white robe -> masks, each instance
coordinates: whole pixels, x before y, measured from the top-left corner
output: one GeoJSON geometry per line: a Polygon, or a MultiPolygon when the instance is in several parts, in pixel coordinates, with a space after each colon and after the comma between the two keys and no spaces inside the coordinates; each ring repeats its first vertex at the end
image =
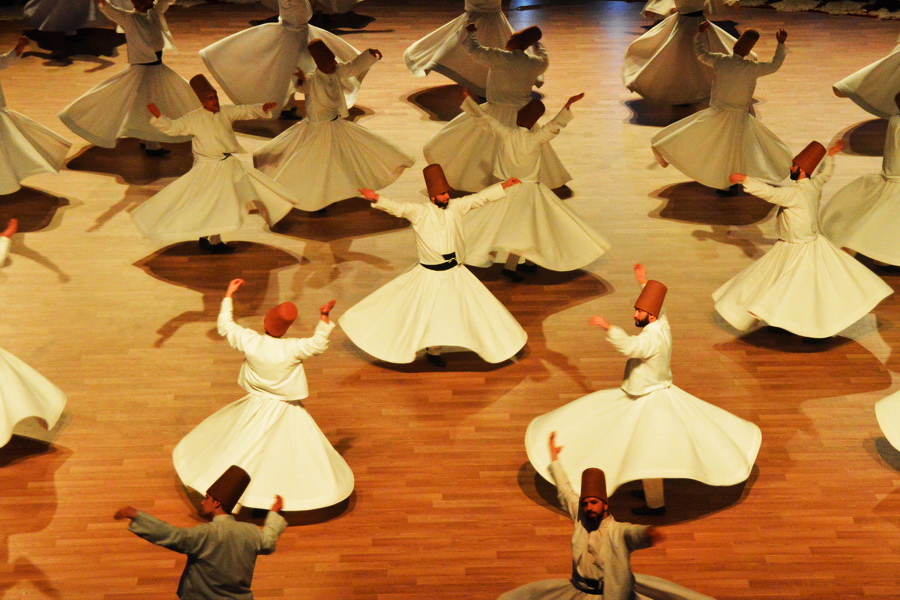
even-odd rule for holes
{"type": "Polygon", "coordinates": [[[776,231],[779,239],[768,253],[712,293],[716,309],[722,317],[738,330],[748,330],[759,320],[801,336],[813,338],[824,338],[835,335],[861,318],[892,292],[891,288],[867,268],[838,248],[819,232],[818,215],[822,188],[832,175],[833,159],[826,157],[821,173],[785,187],[774,187],[748,177],[743,184],[745,191],[779,206],[776,231]]]}
{"type": "MultiPolygon", "coordinates": [[[[678,14],[671,15],[631,43],[626,51],[622,69],[623,82],[628,89],[656,102],[673,105],[688,104],[702,101],[710,97],[713,78],[713,68],[697,59],[694,47],[694,40],[699,24],[705,20],[704,16],[685,16],[704,9],[705,0],[677,0],[678,14]]],[[[736,39],[712,23],[704,34],[709,51],[730,56],[736,39]]]]}
{"type": "Polygon", "coordinates": [[[194,161],[191,170],[142,204],[130,214],[144,237],[161,240],[183,240],[236,231],[242,227],[246,204],[255,203],[270,226],[282,219],[297,202],[291,193],[266,175],[240,161],[230,154],[245,152],[236,139],[232,126],[233,120],[267,118],[268,114],[260,105],[248,106],[235,106],[225,105],[215,114],[203,108],[197,109],[178,119],[170,119],[165,116],[152,119],[151,123],[168,135],[191,136],[194,161]]]}
{"type": "Polygon", "coordinates": [[[589,531],[583,524],[579,496],[568,479],[566,471],[558,461],[549,464],[549,470],[555,483],[560,504],[576,525],[571,544],[572,554],[572,579],[551,579],[528,584],[503,594],[498,600],[713,600],[712,598],[661,578],[632,573],[630,555],[633,551],[650,547],[652,543],[648,534],[649,526],[618,522],[610,515],[606,515],[597,529],[589,531]],[[603,581],[603,593],[598,595],[584,592],[576,588],[572,583],[577,577],[603,581]]]}
{"type": "MultiPolygon", "coordinates": [[[[22,180],[39,173],[58,173],[72,144],[51,130],[22,114],[7,108],[4,94],[0,86],[0,195],[10,194],[20,189],[22,180]]],[[[19,57],[14,50],[0,56],[0,70],[5,69],[18,61],[19,57]]]]}
{"type": "Polygon", "coordinates": [[[504,125],[486,113],[470,98],[466,98],[462,107],[476,122],[499,140],[498,155],[495,161],[494,175],[502,181],[514,176],[523,182],[508,189],[506,198],[489,204],[478,211],[468,213],[463,220],[467,245],[466,264],[483,267],[505,260],[507,254],[512,253],[546,268],[558,271],[567,271],[580,268],[594,261],[609,248],[609,243],[598,234],[548,188],[538,180],[542,147],[557,135],[572,118],[572,112],[565,108],[550,122],[532,130],[504,125]]]}
{"type": "Polygon", "coordinates": [[[365,352],[383,361],[395,363],[409,363],[415,360],[417,351],[433,346],[460,347],[474,351],[487,362],[498,363],[511,358],[525,345],[527,334],[508,311],[464,265],[466,254],[461,217],[471,210],[504,197],[504,189],[498,184],[479,193],[451,200],[446,210],[430,204],[397,203],[382,196],[372,207],[411,221],[416,239],[419,264],[369,295],[346,312],[340,319],[340,324],[349,338],[365,352]],[[435,265],[447,262],[444,256],[454,252],[459,265],[442,271],[428,270],[422,264],[435,265]]]}
{"type": "Polygon", "coordinates": [[[876,403],[875,408],[876,417],[880,427],[886,438],[893,447],[900,450],[900,390],[884,398],[876,403]]]}
{"type": "Polygon", "coordinates": [[[900,114],[893,114],[888,123],[881,173],[868,175],[858,178],[837,192],[824,207],[821,214],[822,230],[827,237],[839,247],[848,248],[874,259],[888,264],[900,266],[900,185],[900,114]]]}
{"type": "MultiPolygon", "coordinates": [[[[531,89],[550,63],[547,54],[540,42],[532,47],[534,54],[518,50],[510,51],[482,46],[473,33],[464,39],[463,46],[475,61],[489,68],[486,86],[487,102],[484,110],[506,125],[515,125],[517,111],[531,100],[531,89]]],[[[428,163],[440,163],[450,185],[457,190],[480,190],[496,181],[492,175],[498,142],[494,136],[480,128],[467,113],[457,116],[427,142],[423,150],[428,163]]],[[[551,188],[558,188],[572,179],[549,144],[542,148],[541,182],[551,188]]]]}
{"type": "MultiPolygon", "coordinates": [[[[37,371],[7,351],[0,348],[0,447],[5,446],[9,441],[17,424],[24,419],[35,417],[43,420],[49,430],[54,427],[62,413],[67,401],[66,394],[37,371]]],[[[0,235],[0,269],[5,264],[9,251],[10,239],[0,235]]]]}
{"type": "Polygon", "coordinates": [[[251,482],[239,501],[242,506],[264,508],[271,505],[275,494],[283,496],[287,511],[308,510],[334,505],[349,496],[354,486],[354,475],[344,459],[336,452],[300,401],[309,396],[303,362],[325,351],[334,324],[319,321],[311,338],[275,338],[237,325],[233,320],[233,302],[229,297],[222,300],[218,321],[218,331],[232,347],[245,354],[237,383],[247,391],[248,395],[224,407],[203,421],[178,443],[173,452],[175,469],[184,484],[203,493],[230,465],[241,466],[251,477],[251,482]]]}
{"type": "MultiPolygon", "coordinates": [[[[659,18],[666,17],[679,11],[677,5],[677,0],[648,0],[642,10],[641,15],[647,18],[659,18]]],[[[708,16],[719,15],[723,13],[727,8],[736,8],[739,4],[739,0],[704,0],[701,7],[694,10],[704,10],[708,16]]]]}
{"type": "Polygon", "coordinates": [[[672,337],[667,317],[663,314],[659,319],[643,327],[639,335],[631,336],[615,325],[608,330],[607,339],[616,350],[628,357],[622,387],[592,393],[536,418],[527,426],[525,445],[529,460],[539,474],[550,481],[548,439],[555,430],[557,443],[565,448],[559,459],[567,472],[580,473],[591,466],[603,469],[606,475],[607,493],[612,495],[619,486],[629,481],[657,478],[687,478],[718,486],[734,485],[748,479],[761,443],[761,430],[754,424],[693,396],[673,384],[671,370],[672,337]]]}
{"type": "Polygon", "coordinates": [[[695,45],[698,60],[713,67],[714,79],[709,108],[673,123],[653,136],[651,144],[658,161],[664,165],[670,164],[692,179],[712,188],[726,189],[730,186],[729,175],[737,171],[773,183],[779,182],[788,176],[793,155],[788,147],[758,120],[748,113],[758,77],[773,73],[779,69],[786,55],[785,44],[778,44],[773,60],[769,62],[758,62],[745,57],[712,53],[707,50],[705,36],[696,36],[695,45]]]}
{"type": "Polygon", "coordinates": [[[163,113],[177,118],[199,107],[199,102],[188,82],[164,64],[149,65],[157,60],[157,53],[167,48],[175,49],[163,15],[175,0],[156,0],[155,6],[144,13],[133,10],[125,10],[106,3],[102,8],[104,13],[124,29],[128,46],[129,67],[94,87],[65,108],[59,115],[60,120],[75,133],[97,146],[114,149],[119,138],[128,137],[157,142],[186,142],[191,138],[164,135],[150,124],[151,115],[146,106],[154,102],[163,113]]]}
{"type": "Polygon", "coordinates": [[[476,38],[482,46],[490,48],[504,48],[514,30],[502,11],[501,0],[466,0],[464,14],[449,22],[409,46],[404,53],[404,59],[409,70],[417,77],[426,77],[431,70],[438,72],[481,96],[486,95],[488,67],[475,61],[462,45],[468,35],[466,28],[470,22],[477,26],[476,38]]]}
{"type": "MultiPolygon", "coordinates": [[[[306,46],[314,39],[321,39],[341,62],[348,62],[360,55],[359,51],[339,37],[327,31],[308,24],[313,13],[308,0],[279,0],[279,23],[268,23],[247,29],[220,40],[200,51],[200,55],[209,70],[232,101],[238,104],[277,102],[280,109],[288,106],[293,95],[293,77],[296,70],[307,72],[314,70],[315,64],[306,46]],[[253,59],[253,68],[247,68],[247,61],[253,59]]],[[[360,85],[367,71],[363,70],[345,82],[344,91],[348,107],[354,104],[360,85]]]]}
{"type": "Polygon", "coordinates": [[[254,165],[294,193],[299,200],[297,207],[307,211],[316,211],[340,200],[358,196],[359,188],[380,189],[392,184],[405,169],[413,165],[415,159],[381,136],[345,119],[349,114],[349,107],[343,92],[352,80],[376,62],[377,58],[367,51],[347,63],[339,63],[334,73],[327,74],[317,69],[307,74],[301,88],[306,100],[307,118],[293,126],[254,152],[254,165]]]}
{"type": "Polygon", "coordinates": [[[865,67],[834,84],[833,88],[836,94],[842,97],[847,97],[871,114],[883,118],[888,118],[896,112],[895,96],[900,90],[900,36],[894,49],[885,57],[865,67]]]}
{"type": "Polygon", "coordinates": [[[107,24],[108,22],[99,9],[95,0],[28,0],[24,7],[23,11],[26,22],[31,26],[42,31],[57,31],[72,35],[79,29],[107,24]]]}

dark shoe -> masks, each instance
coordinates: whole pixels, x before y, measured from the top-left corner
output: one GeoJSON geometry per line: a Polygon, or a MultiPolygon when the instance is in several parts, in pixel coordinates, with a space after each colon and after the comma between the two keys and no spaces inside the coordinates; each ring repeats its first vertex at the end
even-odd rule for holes
{"type": "Polygon", "coordinates": [[[212,245],[212,254],[229,254],[234,252],[236,248],[227,244],[223,242],[218,244],[212,245]]]}
{"type": "Polygon", "coordinates": [[[536,273],[539,267],[535,264],[522,263],[524,264],[518,265],[517,270],[522,271],[529,273],[536,273]]]}
{"type": "Polygon", "coordinates": [[[524,280],[523,276],[519,274],[515,271],[504,268],[501,272],[501,275],[509,279],[514,282],[520,282],[524,280]]]}
{"type": "Polygon", "coordinates": [[[164,148],[148,149],[142,142],[141,147],[146,156],[151,157],[162,157],[168,155],[172,151],[164,148]]]}
{"type": "Polygon", "coordinates": [[[282,120],[298,121],[303,119],[303,117],[297,114],[297,109],[298,108],[294,107],[288,110],[281,110],[279,118],[282,120]]]}
{"type": "Polygon", "coordinates": [[[735,184],[724,190],[718,189],[715,190],[716,195],[720,197],[731,197],[736,196],[740,193],[741,189],[741,184],[735,184]]]}
{"type": "Polygon", "coordinates": [[[213,252],[214,245],[209,241],[208,237],[201,237],[198,241],[199,247],[203,250],[209,252],[213,252]]]}
{"type": "Polygon", "coordinates": [[[630,492],[631,496],[640,500],[646,500],[645,492],[642,490],[631,490],[630,492]]]}
{"type": "Polygon", "coordinates": [[[660,516],[666,514],[666,510],[665,505],[657,508],[651,508],[645,505],[634,508],[631,512],[636,515],[645,516],[660,516]]]}
{"type": "Polygon", "coordinates": [[[426,358],[428,362],[437,367],[443,368],[447,364],[445,359],[440,355],[426,353],[426,358]]]}

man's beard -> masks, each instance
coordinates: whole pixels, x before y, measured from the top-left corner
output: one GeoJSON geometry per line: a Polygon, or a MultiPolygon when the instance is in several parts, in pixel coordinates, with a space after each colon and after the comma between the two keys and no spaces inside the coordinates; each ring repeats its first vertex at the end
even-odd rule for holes
{"type": "Polygon", "coordinates": [[[800,177],[800,171],[799,169],[795,171],[791,171],[789,175],[791,180],[796,181],[798,181],[800,177]]]}
{"type": "Polygon", "coordinates": [[[635,324],[636,326],[641,328],[646,326],[650,323],[649,318],[649,316],[647,316],[642,319],[638,320],[639,319],[635,319],[635,324]]]}

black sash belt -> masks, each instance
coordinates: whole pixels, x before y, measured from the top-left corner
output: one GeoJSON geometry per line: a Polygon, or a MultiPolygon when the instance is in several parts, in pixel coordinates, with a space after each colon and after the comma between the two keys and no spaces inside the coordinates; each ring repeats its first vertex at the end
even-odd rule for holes
{"type": "Polygon", "coordinates": [[[702,10],[684,14],[681,16],[692,17],[703,17],[704,15],[704,11],[702,10]]]}
{"type": "Polygon", "coordinates": [[[580,591],[590,595],[603,595],[604,586],[603,583],[603,579],[592,579],[583,577],[576,573],[574,573],[570,581],[573,586],[580,591]]]}
{"type": "Polygon", "coordinates": [[[443,258],[448,261],[440,264],[432,265],[420,263],[424,268],[435,271],[443,271],[448,270],[458,265],[455,252],[450,252],[452,253],[442,255],[443,258]]]}
{"type": "Polygon", "coordinates": [[[154,66],[162,64],[162,59],[163,51],[157,51],[156,53],[157,59],[156,61],[147,63],[139,63],[136,65],[141,66],[154,66]]]}

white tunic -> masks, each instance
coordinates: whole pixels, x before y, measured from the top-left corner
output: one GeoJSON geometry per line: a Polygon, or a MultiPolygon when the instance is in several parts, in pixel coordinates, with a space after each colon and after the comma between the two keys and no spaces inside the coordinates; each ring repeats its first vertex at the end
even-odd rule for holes
{"type": "Polygon", "coordinates": [[[540,42],[533,45],[533,54],[520,49],[510,50],[486,47],[480,44],[474,31],[463,40],[463,45],[474,61],[489,68],[486,89],[488,102],[497,105],[510,105],[519,108],[527,103],[531,97],[531,91],[538,78],[548,68],[549,60],[546,50],[540,42]]]}
{"type": "Polygon", "coordinates": [[[314,122],[329,121],[337,117],[345,118],[349,116],[349,107],[346,100],[345,92],[353,87],[350,80],[374,65],[379,59],[367,50],[349,62],[338,62],[335,71],[329,74],[318,69],[306,74],[306,78],[301,87],[306,103],[307,117],[314,122]]]}
{"type": "Polygon", "coordinates": [[[759,320],[802,336],[813,338],[823,338],[835,335],[861,318],[892,292],[891,288],[867,268],[838,248],[819,232],[818,216],[822,187],[832,177],[833,159],[826,156],[821,173],[785,187],[774,187],[749,177],[743,184],[747,192],[779,206],[776,223],[776,232],[779,239],[770,251],[713,293],[716,309],[722,317],[738,330],[748,330],[759,320]]]}
{"type": "Polygon", "coordinates": [[[326,351],[334,323],[318,320],[314,335],[308,338],[277,338],[242,327],[233,321],[233,299],[223,298],[217,323],[219,334],[225,337],[230,345],[245,355],[237,382],[249,395],[224,407],[203,421],[178,443],[173,453],[173,462],[179,476],[185,485],[202,492],[231,464],[238,465],[250,474],[251,482],[239,502],[244,506],[263,508],[271,504],[274,494],[281,494],[285,500],[285,511],[308,510],[334,505],[349,496],[354,486],[353,473],[345,461],[334,449],[300,401],[309,396],[304,361],[326,351]]]}
{"type": "Polygon", "coordinates": [[[495,119],[469,97],[463,102],[463,110],[474,118],[475,122],[499,140],[497,156],[494,163],[494,175],[502,181],[514,176],[524,182],[507,190],[507,197],[478,211],[469,213],[463,218],[467,243],[467,264],[483,267],[490,266],[493,260],[502,261],[506,254],[513,253],[544,267],[559,271],[567,271],[585,266],[599,257],[609,248],[609,243],[595,232],[548,188],[539,181],[542,147],[557,135],[572,118],[572,112],[564,107],[553,120],[531,130],[516,126],[508,126],[495,119]]]}
{"type": "Polygon", "coordinates": [[[825,206],[821,214],[822,229],[826,236],[838,246],[851,249],[879,261],[894,265],[900,265],[900,202],[900,114],[894,114],[888,122],[881,173],[868,175],[858,178],[837,192],[825,206]]]}
{"type": "Polygon", "coordinates": [[[706,37],[698,35],[695,40],[695,51],[699,60],[713,68],[714,76],[709,108],[670,125],[653,136],[651,145],[659,163],[665,166],[671,164],[691,178],[706,186],[722,189],[730,187],[729,177],[731,173],[739,172],[771,182],[778,182],[787,177],[792,157],[790,149],[759,121],[748,113],[758,77],[776,72],[786,57],[786,46],[778,43],[772,62],[758,62],[746,57],[709,52],[706,45],[706,37]]]}
{"type": "Polygon", "coordinates": [[[130,64],[139,64],[155,62],[157,58],[156,53],[163,50],[167,44],[174,46],[163,15],[176,0],[156,0],[153,6],[144,13],[134,10],[125,10],[108,3],[99,6],[100,10],[123,29],[127,40],[128,60],[130,64]]]}

